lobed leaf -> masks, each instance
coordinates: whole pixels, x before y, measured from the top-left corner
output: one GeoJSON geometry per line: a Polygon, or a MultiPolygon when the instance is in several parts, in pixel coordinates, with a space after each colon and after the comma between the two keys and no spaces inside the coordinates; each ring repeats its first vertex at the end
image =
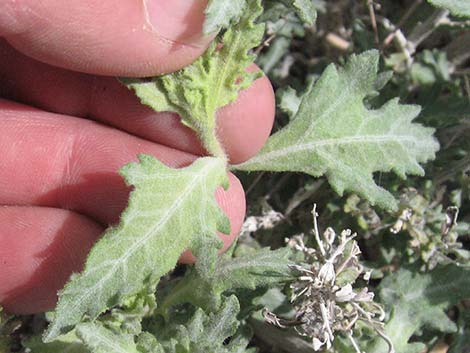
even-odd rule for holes
{"type": "Polygon", "coordinates": [[[171,324],[174,320],[169,320],[170,326],[157,329],[156,335],[158,340],[162,345],[166,353],[233,353],[240,352],[243,344],[247,345],[248,341],[239,335],[228,345],[224,345],[225,341],[236,333],[239,323],[237,317],[240,307],[238,300],[234,295],[227,298],[223,298],[222,304],[218,310],[211,314],[207,314],[201,309],[197,310],[188,322],[174,327],[171,324]]]}
{"type": "Polygon", "coordinates": [[[453,336],[452,342],[449,348],[448,353],[455,353],[470,352],[470,309],[463,306],[459,309],[458,322],[458,329],[453,336]]]}
{"type": "Polygon", "coordinates": [[[246,72],[247,67],[254,62],[255,56],[247,52],[260,43],[264,32],[264,25],[253,23],[262,11],[260,0],[248,0],[244,14],[238,23],[230,27],[223,35],[221,41],[215,41],[203,55],[190,65],[177,72],[157,77],[150,80],[140,79],[121,79],[125,84],[136,93],[142,103],[149,106],[157,111],[170,111],[179,114],[183,123],[197,132],[205,147],[212,155],[221,157],[226,156],[216,136],[216,113],[218,109],[232,102],[237,98],[238,92],[250,86],[253,81],[261,76],[261,72],[246,72]]]}
{"type": "Polygon", "coordinates": [[[391,100],[379,109],[373,110],[366,107],[364,100],[369,96],[375,94],[379,56],[378,51],[372,50],[357,56],[353,55],[343,69],[338,69],[333,65],[329,65],[316,84],[304,94],[299,109],[288,125],[270,137],[267,143],[256,156],[244,163],[232,167],[235,169],[249,171],[282,171],[303,172],[317,177],[325,174],[334,189],[341,195],[347,190],[358,194],[381,207],[395,209],[398,204],[391,194],[374,182],[373,173],[393,171],[403,178],[408,174],[421,174],[425,173],[419,164],[433,158],[439,145],[432,136],[433,130],[411,122],[421,111],[417,106],[399,104],[397,99],[391,100]]]}
{"type": "Polygon", "coordinates": [[[428,2],[435,6],[440,7],[446,9],[450,11],[452,15],[466,17],[470,17],[470,2],[467,0],[428,0],[428,2]]]}
{"type": "MultiPolygon", "coordinates": [[[[470,296],[470,271],[454,266],[446,266],[424,274],[402,269],[384,279],[379,287],[381,303],[392,310],[391,316],[385,327],[385,332],[392,341],[396,352],[405,353],[420,353],[426,348],[423,343],[409,343],[410,338],[425,328],[446,332],[456,332],[456,324],[449,319],[445,312],[449,307],[470,296]]],[[[373,343],[368,351],[379,353],[388,351],[386,345],[379,339],[373,343]]]]}
{"type": "Polygon", "coordinates": [[[230,234],[230,224],[228,219],[216,203],[214,192],[220,186],[229,187],[224,160],[210,157],[200,158],[188,167],[180,169],[171,169],[150,156],[139,155],[140,163],[130,163],[120,170],[128,184],[134,186],[127,209],[123,213],[118,226],[109,228],[93,248],[86,262],[84,271],[80,274],[73,275],[70,281],[60,293],[54,319],[44,336],[45,341],[50,341],[59,335],[69,330],[86,316],[92,320],[109,308],[122,304],[130,297],[154,287],[162,276],[174,268],[181,253],[188,248],[194,248],[197,239],[216,237],[216,230],[230,234]]]}
{"type": "Polygon", "coordinates": [[[278,250],[260,249],[248,255],[233,258],[228,256],[218,257],[214,247],[208,245],[199,247],[198,262],[166,297],[162,304],[161,309],[166,310],[172,305],[188,302],[208,310],[215,310],[219,306],[222,293],[228,290],[245,289],[255,289],[259,287],[274,285],[290,279],[291,272],[289,268],[289,259],[290,249],[284,248],[278,250]]]}
{"type": "Polygon", "coordinates": [[[279,90],[276,94],[279,101],[278,106],[282,111],[288,115],[291,120],[294,116],[295,117],[301,103],[301,99],[293,88],[289,86],[279,90]]]}
{"type": "Polygon", "coordinates": [[[23,346],[28,349],[28,352],[33,353],[90,353],[90,351],[77,336],[75,331],[72,331],[67,334],[60,337],[56,340],[54,342],[46,343],[43,342],[41,336],[34,336],[27,339],[26,341],[22,342],[23,346]]]}
{"type": "Polygon", "coordinates": [[[247,0],[210,0],[206,8],[205,13],[205,19],[203,27],[203,32],[206,34],[214,33],[218,31],[223,28],[229,28],[230,23],[238,21],[246,9],[247,4],[247,0]]]}
{"type": "Polygon", "coordinates": [[[302,21],[304,23],[310,26],[314,24],[317,16],[316,9],[314,5],[312,0],[284,0],[284,3],[288,3],[292,7],[293,7],[296,12],[298,16],[302,21]]]}
{"type": "Polygon", "coordinates": [[[116,333],[105,327],[97,321],[93,323],[83,323],[77,326],[77,335],[93,353],[139,353],[133,335],[120,332],[116,333]]]}

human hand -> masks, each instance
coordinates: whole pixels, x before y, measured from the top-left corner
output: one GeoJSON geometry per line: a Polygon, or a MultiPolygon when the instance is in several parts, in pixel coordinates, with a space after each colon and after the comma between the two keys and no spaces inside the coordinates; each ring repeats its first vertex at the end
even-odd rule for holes
{"type": "MultiPolygon", "coordinates": [[[[186,165],[205,152],[194,133],[181,124],[178,117],[170,113],[156,113],[141,105],[136,97],[111,76],[143,77],[174,71],[190,63],[203,53],[211,39],[201,34],[205,2],[198,0],[160,0],[148,1],[121,0],[117,6],[115,1],[72,0],[22,1],[7,0],[0,3],[0,68],[0,197],[0,284],[0,304],[9,312],[23,314],[49,310],[55,305],[57,292],[64,284],[72,272],[80,271],[87,253],[107,225],[118,221],[121,211],[125,208],[129,192],[117,170],[141,153],[151,154],[166,164],[177,167],[186,165]]],[[[268,137],[274,117],[274,97],[268,78],[261,78],[240,94],[238,100],[218,111],[218,134],[232,162],[238,163],[247,159],[259,150],[268,137]]],[[[232,235],[222,237],[227,247],[239,231],[245,212],[244,192],[237,178],[230,174],[230,189],[217,191],[216,198],[231,221],[232,235]]],[[[185,253],[181,261],[190,262],[190,255],[185,253]]]]}

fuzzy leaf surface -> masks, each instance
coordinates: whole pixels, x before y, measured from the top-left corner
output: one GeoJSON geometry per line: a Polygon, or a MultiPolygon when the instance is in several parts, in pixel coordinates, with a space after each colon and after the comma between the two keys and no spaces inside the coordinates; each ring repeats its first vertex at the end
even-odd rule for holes
{"type": "Polygon", "coordinates": [[[278,91],[280,91],[278,95],[279,101],[278,105],[281,110],[288,115],[291,119],[295,117],[300,105],[301,100],[296,91],[292,87],[288,86],[285,88],[278,91]]]}
{"type": "Polygon", "coordinates": [[[169,168],[151,156],[139,155],[140,163],[129,163],[120,170],[128,185],[133,185],[134,189],[131,193],[128,206],[122,215],[118,226],[109,228],[93,248],[88,258],[83,273],[74,276],[60,293],[54,319],[45,334],[45,340],[48,341],[69,330],[86,316],[93,319],[106,310],[123,303],[129,298],[156,285],[161,277],[174,268],[181,253],[188,248],[192,248],[198,238],[216,238],[216,230],[229,234],[230,224],[228,219],[216,203],[214,192],[220,186],[229,187],[224,160],[212,157],[200,158],[188,167],[180,169],[169,168]]]}
{"type": "Polygon", "coordinates": [[[201,246],[197,263],[172,291],[167,295],[161,307],[165,310],[172,305],[187,302],[212,311],[219,306],[222,293],[228,290],[245,289],[253,289],[260,287],[274,285],[290,279],[291,272],[288,266],[291,262],[289,258],[290,251],[287,247],[278,250],[262,249],[258,250],[251,254],[238,257],[218,256],[213,246],[201,246]]]}
{"type": "Polygon", "coordinates": [[[289,0],[284,2],[290,4],[295,10],[297,14],[302,21],[304,23],[308,25],[313,25],[315,22],[317,16],[316,9],[312,1],[313,0],[289,0]]]}
{"type": "Polygon", "coordinates": [[[449,349],[448,353],[457,353],[466,352],[470,351],[470,309],[461,307],[459,310],[458,329],[453,336],[452,343],[449,349]]]}
{"type": "Polygon", "coordinates": [[[48,343],[43,343],[41,336],[34,336],[23,342],[24,347],[28,348],[29,352],[34,353],[90,353],[90,351],[76,335],[75,330],[67,334],[60,337],[52,342],[48,343]]]}
{"type": "MultiPolygon", "coordinates": [[[[470,271],[454,266],[448,266],[439,268],[426,274],[413,272],[406,269],[402,269],[384,279],[379,288],[380,300],[386,307],[392,309],[391,316],[385,327],[385,332],[392,341],[396,352],[405,353],[421,353],[425,347],[422,343],[408,343],[411,336],[426,328],[446,332],[453,332],[457,329],[455,323],[448,318],[445,311],[449,307],[470,296],[470,271]]],[[[389,351],[381,339],[377,339],[368,351],[380,353],[389,351]]]]}
{"type": "Polygon", "coordinates": [[[287,126],[271,136],[264,148],[254,157],[245,163],[233,166],[234,169],[249,171],[280,171],[303,172],[317,177],[325,174],[334,189],[341,195],[346,190],[360,195],[371,202],[385,208],[396,209],[396,201],[392,195],[374,182],[373,173],[393,171],[402,177],[411,174],[423,175],[424,171],[419,164],[435,157],[438,144],[432,136],[434,130],[411,122],[421,111],[417,106],[399,104],[397,99],[392,100],[377,110],[369,109],[364,102],[365,98],[375,94],[379,56],[379,52],[372,50],[359,55],[353,55],[344,67],[338,69],[333,65],[329,65],[316,84],[304,94],[298,112],[287,126]]]}
{"type": "Polygon", "coordinates": [[[247,345],[250,340],[238,337],[232,341],[229,345],[224,345],[224,341],[235,334],[238,328],[239,322],[237,318],[240,308],[239,302],[234,295],[223,299],[221,306],[214,313],[206,314],[200,307],[186,322],[176,325],[174,319],[168,320],[168,324],[154,327],[155,334],[158,340],[164,348],[165,353],[231,353],[240,352],[243,344],[247,345]]]}
{"type": "Polygon", "coordinates": [[[440,7],[446,9],[450,11],[452,15],[466,17],[470,17],[470,2],[467,0],[428,0],[428,2],[437,7],[440,7]]]}
{"type": "Polygon", "coordinates": [[[105,327],[99,322],[93,323],[83,323],[77,326],[77,335],[93,353],[139,353],[133,335],[120,332],[116,333],[105,327]]]}
{"type": "Polygon", "coordinates": [[[203,27],[203,33],[208,34],[213,33],[218,31],[222,28],[228,28],[231,22],[235,22],[239,20],[243,13],[245,9],[247,4],[247,0],[210,0],[206,8],[205,13],[205,21],[203,27]]]}
{"type": "Polygon", "coordinates": [[[203,55],[192,64],[174,73],[156,77],[150,80],[134,79],[122,79],[124,83],[135,92],[143,104],[148,105],[156,111],[170,111],[179,114],[183,123],[192,129],[198,134],[207,150],[213,155],[221,157],[225,155],[216,136],[216,110],[234,101],[237,97],[239,91],[249,87],[254,80],[260,77],[260,72],[246,72],[246,68],[254,61],[255,56],[247,52],[260,43],[264,32],[264,25],[253,23],[262,10],[259,0],[248,0],[245,13],[238,23],[228,29],[223,35],[220,41],[216,40],[203,55]]]}

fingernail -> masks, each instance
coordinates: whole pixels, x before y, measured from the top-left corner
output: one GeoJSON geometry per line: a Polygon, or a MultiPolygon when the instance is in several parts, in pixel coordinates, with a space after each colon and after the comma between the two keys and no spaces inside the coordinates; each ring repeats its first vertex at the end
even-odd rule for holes
{"type": "Polygon", "coordinates": [[[210,40],[202,34],[202,28],[204,20],[204,12],[207,1],[195,0],[144,0],[144,5],[145,17],[148,25],[152,30],[161,37],[173,41],[193,45],[201,45],[206,43],[210,40]]]}

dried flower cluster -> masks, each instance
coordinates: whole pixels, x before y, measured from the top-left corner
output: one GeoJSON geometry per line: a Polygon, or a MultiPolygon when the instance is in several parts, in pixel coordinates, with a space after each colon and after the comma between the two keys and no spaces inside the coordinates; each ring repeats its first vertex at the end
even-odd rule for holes
{"type": "Polygon", "coordinates": [[[316,219],[317,215],[314,207],[313,211],[314,221],[313,234],[317,244],[317,249],[306,246],[303,235],[299,235],[287,240],[287,244],[295,250],[302,253],[304,258],[302,265],[291,265],[292,269],[298,273],[297,280],[290,285],[292,292],[290,300],[295,310],[295,317],[291,319],[281,318],[266,309],[263,314],[266,321],[281,328],[292,327],[301,335],[311,339],[314,350],[317,351],[325,347],[329,349],[337,333],[345,334],[349,339],[357,352],[362,353],[353,335],[353,331],[358,321],[362,321],[368,326],[374,329],[388,344],[390,353],[394,352],[393,345],[383,332],[384,312],[380,305],[373,301],[374,294],[368,291],[367,287],[356,289],[352,287],[360,276],[367,282],[370,277],[370,272],[366,271],[359,261],[360,249],[350,230],[344,230],[338,238],[333,229],[328,228],[320,238],[316,219]]]}
{"type": "Polygon", "coordinates": [[[263,208],[261,216],[252,216],[248,217],[243,224],[241,231],[241,235],[246,235],[257,231],[261,229],[271,229],[275,227],[278,223],[284,219],[284,217],[282,213],[273,210],[271,206],[264,200],[260,203],[262,203],[263,208]]]}
{"type": "Polygon", "coordinates": [[[464,249],[461,239],[464,234],[468,235],[468,226],[463,223],[461,229],[457,229],[457,221],[459,210],[456,206],[447,207],[444,212],[442,205],[434,205],[427,200],[413,188],[408,188],[401,196],[400,200],[402,206],[402,210],[397,220],[389,230],[395,234],[405,230],[411,237],[407,251],[411,262],[421,260],[423,264],[422,270],[431,270],[439,264],[448,264],[452,263],[461,266],[469,266],[470,251],[464,249]]]}

